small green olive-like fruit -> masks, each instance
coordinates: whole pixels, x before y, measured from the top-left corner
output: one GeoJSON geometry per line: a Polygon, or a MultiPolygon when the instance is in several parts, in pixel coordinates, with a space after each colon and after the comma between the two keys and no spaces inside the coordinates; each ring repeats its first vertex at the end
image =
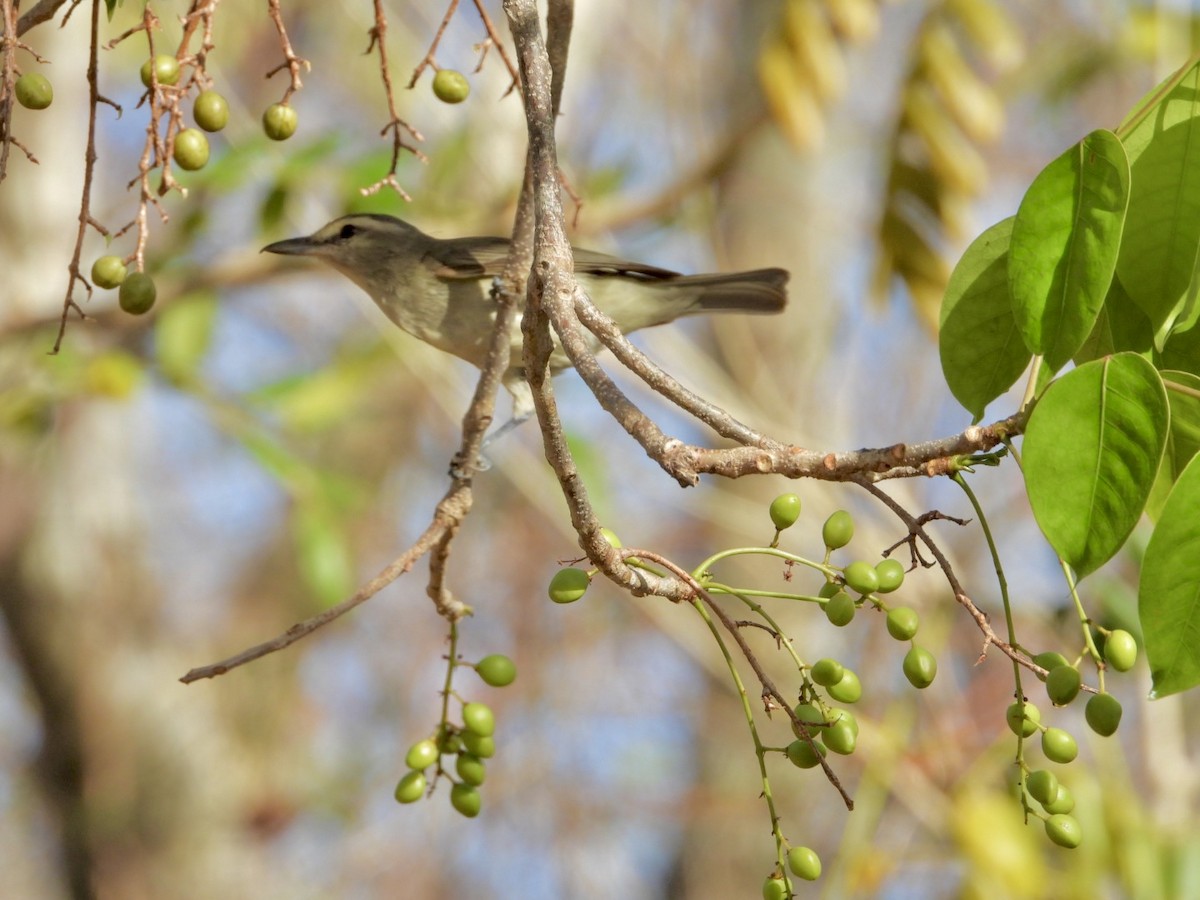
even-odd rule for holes
{"type": "Polygon", "coordinates": [[[811,671],[812,680],[817,684],[826,687],[836,684],[844,677],[845,669],[841,663],[831,658],[822,658],[813,664],[811,671]]]}
{"type": "Polygon", "coordinates": [[[903,564],[897,560],[888,558],[883,560],[875,566],[878,582],[877,591],[881,593],[889,593],[898,589],[902,584],[906,574],[903,564]]]}
{"type": "MultiPolygon", "coordinates": [[[[1032,657],[1033,662],[1039,666],[1049,671],[1061,666],[1069,666],[1070,662],[1062,654],[1055,651],[1046,651],[1032,657]]],[[[1038,676],[1041,681],[1045,682],[1048,678],[1039,674],[1038,676]]]]}
{"type": "Polygon", "coordinates": [[[478,702],[469,702],[464,705],[462,712],[464,726],[467,731],[482,737],[488,737],[494,735],[495,723],[494,714],[488,705],[478,702]]]}
{"type": "Polygon", "coordinates": [[[822,533],[823,542],[829,550],[837,550],[847,545],[853,537],[854,531],[854,522],[850,513],[845,510],[837,510],[829,516],[823,526],[822,533]]]}
{"type": "Polygon", "coordinates": [[[1069,704],[1079,694],[1081,686],[1081,677],[1077,669],[1071,666],[1058,666],[1051,670],[1047,677],[1046,684],[1047,693],[1052,703],[1056,706],[1063,706],[1069,704]]]}
{"type": "Polygon", "coordinates": [[[1052,814],[1064,814],[1071,813],[1076,805],[1073,796],[1067,787],[1060,782],[1058,786],[1058,790],[1054,800],[1049,803],[1042,804],[1046,812],[1052,814]]]}
{"type": "Polygon", "coordinates": [[[843,585],[835,581],[827,581],[822,585],[817,594],[818,597],[827,599],[831,598],[844,589],[843,585]]]}
{"type": "Polygon", "coordinates": [[[1079,823],[1074,817],[1064,814],[1056,814],[1049,817],[1045,823],[1045,830],[1047,835],[1053,843],[1068,849],[1074,849],[1080,845],[1082,838],[1082,832],[1079,823]]]}
{"type": "Polygon", "coordinates": [[[411,770],[422,770],[436,762],[439,756],[439,751],[436,741],[426,739],[416,743],[409,748],[404,762],[411,770]]]}
{"type": "Polygon", "coordinates": [[[485,683],[494,687],[503,687],[512,683],[516,677],[516,666],[510,658],[502,654],[491,654],[486,656],[475,665],[475,669],[485,683]]]}
{"type": "Polygon", "coordinates": [[[601,530],[602,537],[606,540],[606,542],[615,549],[620,549],[624,546],[616,533],[611,529],[604,527],[601,530]]]}
{"type": "Polygon", "coordinates": [[[1033,798],[1040,803],[1044,804],[1053,802],[1059,792],[1059,782],[1054,773],[1044,769],[1039,769],[1029,773],[1026,778],[1026,789],[1033,798]]]}
{"type": "Polygon", "coordinates": [[[872,564],[862,560],[851,563],[845,570],[844,575],[846,583],[851,589],[863,595],[871,594],[878,589],[879,585],[878,573],[872,564]]]}
{"type": "Polygon", "coordinates": [[[819,765],[819,758],[828,754],[825,746],[818,741],[810,742],[798,738],[788,745],[785,752],[792,764],[803,769],[809,769],[819,765]]]}
{"type": "MultiPolygon", "coordinates": [[[[796,706],[793,711],[796,718],[802,723],[808,726],[810,735],[815,737],[820,735],[823,731],[823,727],[828,721],[821,709],[812,703],[803,703],[796,706]]],[[[797,727],[793,722],[792,727],[793,732],[798,738],[803,737],[797,727]]]]}
{"type": "Polygon", "coordinates": [[[921,647],[914,645],[905,655],[902,666],[906,678],[915,688],[923,689],[932,684],[936,676],[937,668],[936,659],[931,652],[921,647]]]}
{"type": "Polygon", "coordinates": [[[1014,734],[1024,737],[1029,737],[1038,731],[1038,726],[1040,722],[1040,712],[1036,706],[1028,702],[1015,702],[1006,709],[1006,720],[1009,728],[1014,734]]]}
{"type": "Polygon", "coordinates": [[[31,72],[20,76],[15,83],[14,90],[18,102],[21,106],[33,110],[41,110],[50,106],[53,100],[53,88],[50,81],[41,73],[31,72]]]}
{"type": "Polygon", "coordinates": [[[465,783],[456,783],[451,787],[450,800],[453,808],[465,817],[472,818],[476,817],[481,810],[482,800],[480,793],[476,787],[465,783]]]}
{"type": "Polygon", "coordinates": [[[125,312],[136,315],[144,314],[152,308],[156,299],[156,287],[152,278],[144,273],[140,272],[135,272],[127,275],[121,284],[118,297],[120,306],[125,312]]]}
{"type": "Polygon", "coordinates": [[[1119,672],[1126,672],[1133,668],[1137,658],[1137,643],[1133,636],[1127,631],[1118,629],[1111,632],[1105,641],[1103,654],[1109,665],[1119,672]]]}
{"type": "Polygon", "coordinates": [[[122,258],[112,255],[106,255],[97,259],[92,266],[91,277],[94,284],[98,287],[104,289],[112,289],[120,286],[126,276],[126,267],[122,258]]]}
{"type": "Polygon", "coordinates": [[[792,848],[787,855],[787,864],[790,871],[799,878],[810,881],[816,880],[820,877],[822,869],[821,861],[817,853],[808,847],[802,846],[792,848]]]}
{"type": "Polygon", "coordinates": [[[179,131],[175,138],[173,157],[176,163],[183,169],[189,171],[195,171],[202,168],[207,164],[210,154],[209,142],[203,132],[198,129],[190,128],[179,131]]]}
{"type": "Polygon", "coordinates": [[[855,672],[846,668],[840,681],[827,688],[829,695],[838,702],[851,704],[859,701],[862,696],[862,686],[859,678],[855,672]]]}
{"type": "Polygon", "coordinates": [[[788,888],[784,879],[772,876],[767,878],[764,882],[762,889],[762,894],[763,900],[786,900],[789,896],[788,888]]]}
{"type": "Polygon", "coordinates": [[[1051,727],[1043,731],[1041,741],[1043,752],[1050,761],[1066,765],[1075,759],[1078,753],[1077,743],[1071,734],[1060,728],[1051,727]]]}
{"type": "Polygon", "coordinates": [[[207,132],[217,132],[221,130],[227,125],[229,116],[228,104],[224,96],[214,90],[208,89],[203,91],[197,96],[193,106],[193,119],[200,128],[207,132]]]}
{"type": "Polygon", "coordinates": [[[847,625],[853,620],[856,609],[856,605],[852,597],[844,591],[840,591],[829,599],[824,608],[828,620],[836,626],[843,627],[847,625]]]}
{"type": "Polygon", "coordinates": [[[486,776],[486,768],[481,759],[470,754],[462,753],[456,758],[456,771],[463,782],[476,787],[484,783],[486,776]]]}
{"type": "Polygon", "coordinates": [[[412,803],[418,800],[424,795],[427,785],[426,775],[419,771],[410,771],[400,779],[394,793],[395,798],[399,803],[406,804],[412,803]]]}
{"type": "Polygon", "coordinates": [[[582,597],[590,584],[590,579],[587,572],[579,568],[569,567],[556,572],[550,583],[548,591],[550,599],[557,603],[564,604],[574,602],[582,597]]]}
{"type": "Polygon", "coordinates": [[[493,736],[482,736],[469,731],[465,731],[460,734],[462,749],[473,756],[483,759],[490,758],[495,755],[495,742],[493,736]]]}
{"type": "Polygon", "coordinates": [[[292,107],[282,104],[274,104],[264,112],[262,120],[265,134],[272,140],[281,141],[288,139],[296,132],[298,125],[298,115],[292,107]]]}
{"type": "Polygon", "coordinates": [[[468,97],[470,90],[470,85],[467,79],[461,72],[451,69],[443,69],[438,71],[434,77],[432,86],[435,96],[444,103],[456,104],[464,101],[468,97]]]}
{"type": "Polygon", "coordinates": [[[797,521],[801,511],[801,501],[797,494],[788,493],[777,496],[770,505],[769,510],[770,517],[776,529],[781,531],[790,527],[797,521]]]}
{"type": "Polygon", "coordinates": [[[886,619],[887,630],[894,639],[901,641],[907,641],[913,639],[919,628],[919,617],[916,611],[908,607],[897,607],[888,611],[886,619]]]}
{"type": "Polygon", "coordinates": [[[848,713],[843,711],[838,716],[824,731],[823,738],[825,745],[830,751],[843,755],[849,755],[853,753],[856,747],[857,737],[857,721],[848,713]]]}
{"type": "Polygon", "coordinates": [[[1100,736],[1109,737],[1117,731],[1122,717],[1123,710],[1120,702],[1109,693],[1102,693],[1091,696],[1085,707],[1085,718],[1090,728],[1100,736]]]}
{"type": "Polygon", "coordinates": [[[140,74],[142,83],[149,88],[152,84],[152,71],[160,85],[173,85],[178,82],[180,75],[180,65],[178,59],[174,56],[166,54],[156,55],[153,60],[146,60],[141,68],[140,74]]]}

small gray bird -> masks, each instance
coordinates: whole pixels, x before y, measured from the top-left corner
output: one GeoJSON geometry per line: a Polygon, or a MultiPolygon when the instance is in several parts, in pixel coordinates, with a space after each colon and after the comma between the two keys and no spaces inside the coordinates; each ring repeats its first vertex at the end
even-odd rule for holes
{"type": "MultiPolygon", "coordinates": [[[[263,248],[266,253],[316,257],[359,285],[396,325],[425,342],[482,368],[497,311],[489,293],[505,262],[511,241],[501,237],[471,237],[441,241],[390,215],[360,214],[336,219],[309,236],[278,241],[263,248]]],[[[685,315],[720,312],[777,313],[785,307],[788,271],[772,268],[736,273],[689,276],[587,250],[573,249],[576,279],[595,305],[613,320],[623,333],[672,321],[685,315]]],[[[522,339],[519,313],[512,330],[510,363],[502,382],[513,398],[513,418],[488,438],[493,440],[533,415],[532,397],[522,369],[522,339]]],[[[557,346],[549,362],[554,373],[570,367],[567,355],[557,346]]],[[[601,349],[599,341],[593,338],[593,350],[601,349]]]]}

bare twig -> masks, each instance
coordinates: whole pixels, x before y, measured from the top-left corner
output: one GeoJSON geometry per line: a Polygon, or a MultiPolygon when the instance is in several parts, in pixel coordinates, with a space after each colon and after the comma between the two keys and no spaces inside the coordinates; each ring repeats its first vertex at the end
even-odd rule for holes
{"type": "Polygon", "coordinates": [[[386,43],[387,20],[382,0],[374,0],[375,24],[369,31],[370,41],[366,54],[377,48],[380,62],[381,78],[384,86],[390,119],[380,133],[382,137],[391,131],[393,143],[390,166],[386,175],[372,185],[360,190],[363,195],[368,196],[378,192],[385,187],[391,187],[406,201],[411,202],[411,197],[399,184],[396,174],[401,152],[407,150],[423,162],[427,159],[419,149],[403,140],[401,130],[407,131],[416,141],[424,140],[423,136],[399,117],[396,107],[387,54],[386,43]]]}
{"type": "Polygon", "coordinates": [[[276,28],[285,61],[266,73],[266,78],[270,78],[277,73],[286,69],[290,74],[290,82],[281,99],[281,104],[286,105],[293,94],[302,88],[300,73],[302,68],[306,72],[312,70],[309,61],[296,55],[289,40],[280,9],[280,0],[268,0],[268,13],[276,28]]]}
{"type": "MultiPolygon", "coordinates": [[[[506,96],[519,86],[519,74],[516,66],[507,54],[502,37],[498,33],[488,13],[481,0],[472,0],[480,16],[488,35],[488,43],[495,46],[512,79],[503,96],[506,96]]],[[[566,59],[564,52],[561,62],[564,72],[566,59]]],[[[569,38],[569,22],[567,35],[569,38]]],[[[481,56],[480,67],[483,60],[481,56]]],[[[553,26],[549,30],[554,31],[553,26]]],[[[555,108],[557,112],[557,102],[555,108]]]]}
{"type": "Polygon", "coordinates": [[[407,88],[411,90],[416,84],[420,76],[427,67],[432,66],[436,69],[435,53],[438,46],[458,5],[459,0],[450,0],[446,11],[440,24],[424,57],[414,70],[407,88]]]}

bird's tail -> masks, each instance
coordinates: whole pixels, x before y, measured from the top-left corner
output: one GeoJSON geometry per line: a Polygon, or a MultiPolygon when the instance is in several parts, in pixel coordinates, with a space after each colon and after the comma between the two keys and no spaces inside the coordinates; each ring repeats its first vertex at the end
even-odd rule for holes
{"type": "Polygon", "coordinates": [[[672,280],[672,287],[689,287],[694,290],[699,289],[695,294],[697,305],[693,312],[698,313],[729,312],[769,314],[783,311],[787,301],[786,286],[789,276],[788,271],[778,268],[766,268],[757,270],[723,274],[709,274],[680,277],[672,280]]]}

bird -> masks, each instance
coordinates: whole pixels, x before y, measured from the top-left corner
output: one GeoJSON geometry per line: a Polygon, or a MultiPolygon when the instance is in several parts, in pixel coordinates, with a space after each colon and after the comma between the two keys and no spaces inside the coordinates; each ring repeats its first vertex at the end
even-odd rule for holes
{"type": "MultiPolygon", "coordinates": [[[[491,287],[505,264],[511,241],[504,237],[437,238],[394,216],[379,214],[355,214],[338,217],[310,235],[277,241],[262,248],[264,253],[315,258],[345,276],[364,291],[393,323],[419,340],[479,367],[484,367],[497,309],[491,287]]],[[[788,272],[778,267],[732,273],[689,275],[573,246],[574,272],[579,284],[599,310],[611,318],[624,334],[687,316],[712,313],[774,314],[786,308],[788,272]]],[[[487,445],[531,417],[535,409],[522,364],[522,339],[519,311],[512,326],[509,363],[501,382],[513,399],[512,418],[486,437],[487,445]]],[[[554,375],[572,366],[556,338],[549,365],[554,375]]],[[[600,341],[588,333],[593,353],[601,348],[600,341]]]]}

